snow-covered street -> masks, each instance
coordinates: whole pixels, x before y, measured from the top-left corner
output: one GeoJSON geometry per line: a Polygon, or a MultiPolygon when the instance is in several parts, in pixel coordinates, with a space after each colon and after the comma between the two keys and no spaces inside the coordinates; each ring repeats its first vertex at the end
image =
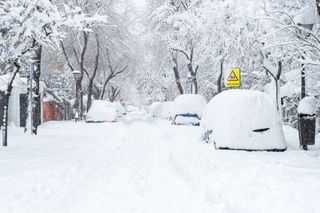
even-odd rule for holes
{"type": "Polygon", "coordinates": [[[10,147],[0,149],[0,212],[78,212],[147,213],[212,212],[320,212],[320,160],[315,147],[309,152],[300,151],[297,147],[297,131],[286,127],[285,131],[290,150],[283,153],[259,152],[216,151],[212,145],[201,142],[199,127],[173,126],[166,120],[155,119],[143,113],[133,113],[124,117],[122,121],[115,123],[92,124],[68,122],[50,122],[41,127],[39,136],[30,136],[22,133],[22,129],[12,129],[10,147]]]}

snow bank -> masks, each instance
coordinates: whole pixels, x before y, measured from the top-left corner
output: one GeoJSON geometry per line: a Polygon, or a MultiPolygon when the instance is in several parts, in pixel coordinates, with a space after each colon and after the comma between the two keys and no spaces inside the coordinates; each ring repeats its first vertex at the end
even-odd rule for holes
{"type": "Polygon", "coordinates": [[[184,94],[179,96],[174,100],[172,108],[172,116],[175,117],[176,115],[183,114],[195,114],[199,116],[201,119],[202,113],[204,108],[207,103],[204,97],[200,95],[194,94],[184,94]]]}
{"type": "Polygon", "coordinates": [[[304,97],[300,102],[298,108],[298,113],[303,114],[311,115],[315,115],[317,110],[317,100],[313,97],[304,97]]]}
{"type": "Polygon", "coordinates": [[[86,118],[86,122],[112,122],[116,121],[117,112],[115,108],[114,107],[110,107],[109,103],[107,101],[99,100],[95,100],[92,104],[90,109],[87,114],[86,118]]]}
{"type": "Polygon", "coordinates": [[[276,108],[271,98],[265,93],[256,91],[244,90],[230,90],[221,93],[211,100],[204,111],[202,118],[201,125],[202,136],[206,141],[214,143],[217,149],[255,150],[285,150],[286,146],[282,128],[280,122],[276,108]]]}
{"type": "Polygon", "coordinates": [[[173,103],[174,102],[168,101],[166,102],[155,102],[150,105],[148,109],[149,113],[154,117],[156,117],[166,119],[170,119],[172,118],[171,114],[173,103]]]}

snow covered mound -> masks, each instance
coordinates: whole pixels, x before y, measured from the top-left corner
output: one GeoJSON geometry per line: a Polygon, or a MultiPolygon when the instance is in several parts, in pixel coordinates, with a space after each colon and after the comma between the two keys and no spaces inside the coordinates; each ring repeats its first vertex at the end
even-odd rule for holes
{"type": "Polygon", "coordinates": [[[203,114],[201,124],[202,138],[208,142],[214,143],[216,149],[228,149],[254,151],[285,151],[287,147],[286,146],[285,140],[279,117],[274,103],[270,97],[266,93],[248,90],[229,90],[224,92],[223,92],[213,98],[206,107],[203,114]]]}
{"type": "Polygon", "coordinates": [[[115,122],[116,120],[117,115],[117,111],[114,106],[110,106],[110,102],[101,100],[94,100],[92,104],[90,109],[87,114],[86,118],[86,122],[115,122]]]}
{"type": "Polygon", "coordinates": [[[172,112],[171,114],[174,120],[173,119],[173,124],[182,125],[186,125],[190,124],[195,125],[199,125],[202,114],[204,108],[207,103],[203,96],[202,95],[194,94],[185,94],[178,96],[174,101],[172,107],[172,112]]]}
{"type": "Polygon", "coordinates": [[[169,101],[165,102],[155,102],[150,105],[148,109],[149,113],[154,117],[156,117],[166,119],[170,119],[172,118],[171,113],[173,102],[169,101]]]}

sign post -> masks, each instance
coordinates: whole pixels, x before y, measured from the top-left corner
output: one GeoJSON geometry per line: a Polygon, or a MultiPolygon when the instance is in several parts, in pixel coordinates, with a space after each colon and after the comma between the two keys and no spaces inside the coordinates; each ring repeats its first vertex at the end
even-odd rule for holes
{"type": "Polygon", "coordinates": [[[226,87],[231,88],[240,88],[241,84],[241,69],[237,67],[237,68],[230,70],[227,71],[226,75],[226,79],[225,83],[226,87]]]}

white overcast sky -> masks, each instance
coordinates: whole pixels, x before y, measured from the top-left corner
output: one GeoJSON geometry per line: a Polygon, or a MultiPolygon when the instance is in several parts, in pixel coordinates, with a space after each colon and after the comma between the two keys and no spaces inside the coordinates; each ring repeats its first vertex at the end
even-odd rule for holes
{"type": "Polygon", "coordinates": [[[145,0],[132,0],[133,3],[138,6],[141,7],[145,6],[145,0]]]}

